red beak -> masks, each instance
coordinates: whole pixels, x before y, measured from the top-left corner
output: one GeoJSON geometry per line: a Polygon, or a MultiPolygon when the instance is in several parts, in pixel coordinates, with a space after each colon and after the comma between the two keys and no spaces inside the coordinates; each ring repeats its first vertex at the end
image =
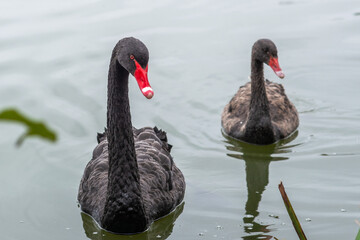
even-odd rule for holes
{"type": "Polygon", "coordinates": [[[135,73],[134,71],[134,76],[138,84],[141,91],[146,98],[150,99],[153,97],[154,93],[148,81],[147,73],[148,71],[148,64],[144,70],[139,63],[134,59],[135,64],[136,68],[135,73]]]}
{"type": "Polygon", "coordinates": [[[282,78],[286,77],[285,76],[280,67],[278,61],[278,59],[271,56],[270,55],[270,59],[268,64],[273,70],[278,77],[282,79],[282,78]]]}

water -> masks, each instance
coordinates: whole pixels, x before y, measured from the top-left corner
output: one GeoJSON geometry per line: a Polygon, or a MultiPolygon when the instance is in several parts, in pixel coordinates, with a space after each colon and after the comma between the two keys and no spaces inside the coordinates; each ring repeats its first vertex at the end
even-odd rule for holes
{"type": "Polygon", "coordinates": [[[0,228],[2,239],[199,239],[269,239],[273,236],[279,239],[297,239],[277,187],[282,180],[308,239],[354,239],[359,229],[354,220],[360,218],[359,205],[360,103],[360,67],[360,3],[356,1],[319,0],[315,1],[172,1],[168,0],[148,1],[45,1],[41,0],[27,1],[14,0],[0,2],[0,109],[13,105],[29,116],[44,120],[59,134],[59,141],[54,145],[35,139],[26,140],[20,149],[13,145],[24,129],[17,125],[0,123],[0,147],[1,151],[0,172],[0,228]],[[76,201],[77,189],[84,168],[96,143],[96,131],[102,131],[106,121],[106,80],[110,55],[113,47],[119,39],[126,36],[134,36],[142,40],[150,50],[149,79],[156,96],[149,101],[143,97],[134,81],[130,81],[131,106],[133,123],[137,127],[157,125],[168,132],[169,140],[174,146],[173,155],[187,182],[185,204],[173,214],[154,224],[148,232],[140,235],[120,237],[101,231],[89,217],[81,214],[76,201]],[[257,147],[228,140],[221,134],[220,117],[223,108],[240,86],[249,80],[251,46],[258,38],[268,37],[277,44],[280,64],[286,75],[284,80],[277,79],[272,71],[266,67],[266,77],[283,84],[289,97],[298,109],[300,117],[300,126],[293,138],[268,147],[257,147]]]}

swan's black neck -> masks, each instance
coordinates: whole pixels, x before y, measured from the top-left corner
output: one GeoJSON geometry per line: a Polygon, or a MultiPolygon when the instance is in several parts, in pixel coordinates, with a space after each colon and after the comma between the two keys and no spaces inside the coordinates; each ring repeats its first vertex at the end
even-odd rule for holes
{"type": "Polygon", "coordinates": [[[113,54],[110,64],[108,79],[108,99],[107,122],[107,132],[109,159],[108,186],[104,213],[101,220],[102,227],[113,232],[137,232],[142,231],[147,228],[148,223],[146,218],[141,194],[140,183],[132,127],[129,102],[128,93],[128,81],[129,73],[118,62],[116,58],[116,54],[113,54]]]}
{"type": "Polygon", "coordinates": [[[269,102],[267,97],[264,78],[263,62],[260,61],[252,57],[251,68],[251,96],[249,113],[245,131],[245,141],[257,144],[266,144],[273,143],[275,139],[272,123],[271,123],[269,102]]]}

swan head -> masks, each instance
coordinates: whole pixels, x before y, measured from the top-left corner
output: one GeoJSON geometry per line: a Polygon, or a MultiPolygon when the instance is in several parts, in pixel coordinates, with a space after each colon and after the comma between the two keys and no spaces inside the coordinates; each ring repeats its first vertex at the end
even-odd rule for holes
{"type": "Polygon", "coordinates": [[[270,40],[268,39],[260,39],[254,43],[252,50],[252,57],[259,61],[264,63],[270,66],[278,77],[280,78],[284,78],[285,76],[282,70],[279,65],[277,51],[276,45],[270,40]]]}
{"type": "Polygon", "coordinates": [[[147,74],[148,72],[148,67],[149,53],[147,48],[144,43],[137,39],[132,37],[127,37],[129,38],[124,38],[119,41],[117,45],[117,50],[115,54],[117,54],[117,60],[121,66],[125,68],[128,72],[134,76],[138,84],[141,91],[146,98],[150,99],[153,97],[154,93],[149,83],[147,74]]]}

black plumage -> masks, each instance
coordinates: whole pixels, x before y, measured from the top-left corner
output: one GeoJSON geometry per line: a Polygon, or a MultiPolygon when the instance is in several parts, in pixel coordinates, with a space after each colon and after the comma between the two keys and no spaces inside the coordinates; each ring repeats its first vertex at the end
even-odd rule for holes
{"type": "Polygon", "coordinates": [[[277,60],[277,49],[275,45],[271,40],[265,39],[260,39],[253,45],[251,63],[251,82],[240,87],[238,91],[231,100],[224,108],[221,119],[223,130],[226,134],[234,138],[247,142],[255,144],[270,144],[275,142],[292,134],[297,128],[299,124],[299,120],[297,111],[294,105],[289,101],[281,84],[273,83],[268,80],[264,80],[263,63],[268,64],[280,78],[284,77],[277,60]]]}
{"type": "Polygon", "coordinates": [[[145,231],[153,221],[166,215],[175,209],[183,200],[185,191],[185,183],[183,175],[176,166],[170,154],[171,146],[167,141],[167,137],[165,132],[156,128],[147,127],[139,129],[132,127],[128,94],[128,79],[129,73],[134,74],[136,67],[134,59],[140,64],[141,68],[147,69],[148,51],[145,45],[140,41],[134,38],[124,38],[118,42],[113,51],[110,63],[108,79],[108,100],[107,127],[105,132],[97,135],[98,144],[94,150],[92,158],[86,167],[79,187],[78,198],[82,210],[92,216],[102,228],[115,233],[135,233],[145,231]]]}

